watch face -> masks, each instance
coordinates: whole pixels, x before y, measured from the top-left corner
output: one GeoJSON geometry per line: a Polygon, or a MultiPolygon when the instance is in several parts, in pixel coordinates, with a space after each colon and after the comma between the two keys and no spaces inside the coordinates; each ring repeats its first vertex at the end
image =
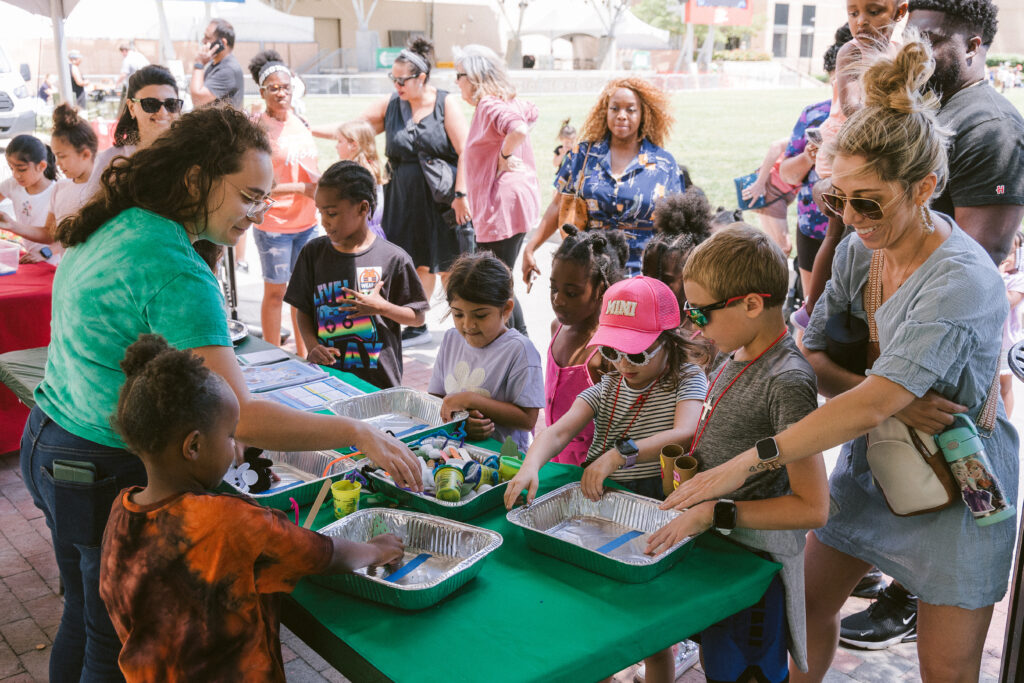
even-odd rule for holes
{"type": "Polygon", "coordinates": [[[720,501],[715,504],[713,515],[713,524],[716,529],[732,530],[736,527],[737,515],[735,503],[728,501],[720,501]]]}
{"type": "Polygon", "coordinates": [[[616,448],[622,455],[627,457],[638,453],[638,448],[633,440],[629,438],[622,438],[616,441],[616,448]]]}
{"type": "Polygon", "coordinates": [[[778,457],[779,453],[777,445],[774,439],[770,438],[760,440],[756,444],[756,449],[759,460],[764,461],[771,461],[778,457]]]}

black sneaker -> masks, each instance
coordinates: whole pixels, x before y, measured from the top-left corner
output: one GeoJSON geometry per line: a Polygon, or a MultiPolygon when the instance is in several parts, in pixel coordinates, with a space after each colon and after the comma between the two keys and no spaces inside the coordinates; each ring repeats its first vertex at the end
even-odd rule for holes
{"type": "Polygon", "coordinates": [[[895,581],[880,592],[878,598],[864,611],[849,616],[841,620],[840,642],[845,646],[871,650],[880,650],[902,642],[909,642],[916,639],[917,599],[895,581]]]}
{"type": "Polygon", "coordinates": [[[426,325],[416,327],[406,327],[402,333],[402,346],[405,348],[431,343],[432,339],[431,335],[428,330],[426,325]]]}
{"type": "Polygon", "coordinates": [[[871,599],[877,598],[880,592],[885,588],[886,584],[881,572],[876,567],[872,567],[868,572],[860,581],[851,593],[852,597],[871,599]]]}

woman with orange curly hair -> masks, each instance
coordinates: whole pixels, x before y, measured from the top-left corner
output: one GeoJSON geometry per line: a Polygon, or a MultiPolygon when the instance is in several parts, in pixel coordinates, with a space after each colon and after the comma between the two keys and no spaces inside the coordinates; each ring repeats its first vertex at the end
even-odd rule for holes
{"type": "MultiPolygon", "coordinates": [[[[587,229],[624,229],[629,237],[630,252],[627,265],[630,275],[639,274],[643,247],[653,234],[653,212],[656,201],[667,194],[679,193],[684,189],[679,168],[673,156],[662,147],[673,122],[667,95],[648,81],[635,77],[614,79],[606,85],[581,129],[578,143],[566,156],[559,169],[555,184],[559,193],[577,193],[587,204],[587,229]]],[[[523,277],[526,282],[540,273],[534,257],[534,250],[558,229],[558,209],[561,194],[557,194],[525,248],[523,258],[523,277]]]]}

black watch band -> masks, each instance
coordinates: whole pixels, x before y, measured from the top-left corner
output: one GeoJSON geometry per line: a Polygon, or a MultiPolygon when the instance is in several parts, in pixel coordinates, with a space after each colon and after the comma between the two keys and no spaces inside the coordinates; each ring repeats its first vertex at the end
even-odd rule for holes
{"type": "Polygon", "coordinates": [[[737,522],[737,509],[734,501],[727,499],[721,499],[715,503],[713,514],[713,519],[712,526],[720,533],[724,535],[729,535],[736,528],[737,522]]]}

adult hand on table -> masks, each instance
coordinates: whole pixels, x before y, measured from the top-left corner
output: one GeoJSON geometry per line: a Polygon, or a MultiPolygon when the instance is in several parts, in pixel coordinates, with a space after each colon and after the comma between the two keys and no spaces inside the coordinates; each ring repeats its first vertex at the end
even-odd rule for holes
{"type": "Polygon", "coordinates": [[[659,507],[664,510],[671,509],[684,510],[704,501],[716,500],[734,491],[744,484],[749,474],[744,456],[754,453],[751,449],[712,469],[699,473],[688,481],[681,483],[677,489],[671,493],[659,507]]]}
{"type": "Polygon", "coordinates": [[[388,472],[398,486],[405,487],[417,492],[422,491],[422,482],[420,461],[404,443],[370,425],[359,424],[357,436],[353,445],[356,450],[363,453],[377,466],[388,472]]]}
{"type": "Polygon", "coordinates": [[[585,467],[581,482],[581,486],[584,496],[593,501],[599,500],[604,492],[604,481],[621,467],[625,461],[621,454],[613,448],[585,467]]]}
{"type": "Polygon", "coordinates": [[[907,425],[933,435],[940,433],[953,423],[955,413],[963,413],[967,411],[968,407],[952,402],[933,390],[929,390],[923,397],[915,399],[903,409],[895,414],[896,418],[907,425]]]}
{"type": "Polygon", "coordinates": [[[524,489],[527,491],[525,501],[527,505],[531,504],[537,492],[539,485],[539,475],[537,470],[530,466],[524,463],[512,480],[508,484],[504,496],[504,501],[507,509],[511,510],[516,503],[524,489]]]}
{"type": "Polygon", "coordinates": [[[382,534],[369,540],[366,544],[373,547],[376,557],[369,565],[368,574],[372,574],[377,566],[386,566],[392,570],[398,569],[404,556],[404,542],[394,534],[382,534]]]}
{"type": "Polygon", "coordinates": [[[687,510],[650,536],[645,553],[653,556],[668,549],[685,538],[699,534],[711,528],[713,520],[714,503],[708,501],[687,510]]]}

